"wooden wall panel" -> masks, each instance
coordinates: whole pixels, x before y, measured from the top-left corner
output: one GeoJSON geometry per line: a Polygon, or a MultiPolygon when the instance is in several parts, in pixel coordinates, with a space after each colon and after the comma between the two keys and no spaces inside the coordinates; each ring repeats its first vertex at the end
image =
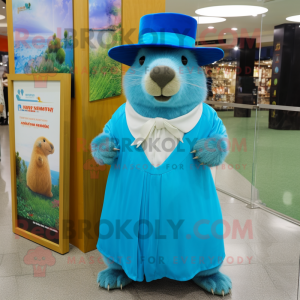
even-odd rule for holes
{"type": "MultiPolygon", "coordinates": [[[[108,122],[112,115],[120,105],[126,101],[125,95],[123,94],[119,96],[97,101],[91,102],[88,101],[88,83],[86,86],[85,97],[83,100],[83,136],[87,143],[90,144],[93,138],[102,132],[104,125],[108,122]]],[[[108,168],[104,171],[99,171],[99,179],[92,179],[89,171],[83,169],[84,201],[84,209],[86,218],[91,222],[92,229],[94,228],[99,221],[104,198],[105,189],[108,172],[108,168]]],[[[123,0],[122,19],[123,37],[131,28],[136,29],[129,38],[133,43],[137,43],[138,41],[139,22],[141,17],[146,14],[152,13],[165,12],[165,0],[123,0]]],[[[85,238],[84,252],[90,251],[95,249],[98,238],[98,225],[95,230],[91,230],[92,238],[85,238]]],[[[83,152],[83,163],[92,158],[91,157],[90,150],[89,152],[83,152]]],[[[81,59],[84,59],[84,64],[88,65],[88,54],[81,59]]],[[[87,5],[85,9],[82,7],[85,16],[88,15],[87,5]]],[[[129,68],[123,65],[123,75],[129,68]]],[[[85,75],[85,81],[88,82],[88,74],[85,75]]],[[[123,44],[125,44],[124,37],[123,39],[123,44]]]]}

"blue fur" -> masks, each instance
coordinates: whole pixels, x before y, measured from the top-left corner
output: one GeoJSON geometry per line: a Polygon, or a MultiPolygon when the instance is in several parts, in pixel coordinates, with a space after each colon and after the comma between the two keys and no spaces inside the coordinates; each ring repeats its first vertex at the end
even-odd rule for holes
{"type": "Polygon", "coordinates": [[[98,273],[97,280],[98,285],[103,288],[107,289],[109,284],[109,289],[114,289],[121,288],[121,283],[123,288],[124,287],[133,281],[126,275],[121,266],[109,259],[104,256],[103,255],[103,259],[108,268],[98,273]]]}
{"type": "Polygon", "coordinates": [[[110,268],[118,270],[122,270],[122,267],[121,266],[110,259],[106,257],[104,255],[102,256],[105,263],[110,268]]]}
{"type": "Polygon", "coordinates": [[[127,99],[136,112],[145,117],[153,118],[158,117],[168,119],[172,119],[187,114],[198,105],[205,100],[207,95],[206,78],[202,68],[198,66],[196,58],[191,51],[184,49],[156,48],[142,48],[139,52],[134,63],[127,72],[124,81],[124,88],[127,99]],[[175,71],[181,82],[181,86],[179,92],[173,96],[170,100],[165,102],[157,101],[153,96],[148,94],[145,89],[145,77],[155,66],[163,65],[171,67],[175,71]],[[184,66],[181,60],[182,55],[188,59],[188,64],[184,66]],[[145,63],[141,66],[138,59],[145,55],[145,63]]]}
{"type": "Polygon", "coordinates": [[[214,294],[218,295],[222,295],[222,291],[224,291],[224,295],[228,294],[232,288],[232,284],[231,280],[227,275],[223,274],[218,271],[219,267],[214,269],[203,272],[201,272],[194,277],[193,280],[195,283],[203,289],[210,293],[213,291],[214,294]]]}
{"type": "MultiPolygon", "coordinates": [[[[132,66],[125,75],[124,82],[124,88],[127,99],[136,112],[145,117],[154,118],[159,117],[167,119],[173,119],[188,113],[205,100],[207,95],[206,80],[205,74],[199,66],[193,53],[185,49],[151,48],[145,48],[140,50],[132,66]],[[174,69],[181,82],[180,90],[169,101],[163,102],[158,101],[152,96],[147,93],[145,87],[145,76],[154,66],[165,65],[174,69]],[[182,55],[188,58],[188,64],[184,66],[181,60],[182,55]],[[145,56],[146,60],[143,66],[140,65],[139,60],[140,56],[145,56]]],[[[216,135],[209,138],[197,141],[193,148],[196,152],[199,162],[211,166],[216,166],[221,164],[224,160],[228,152],[227,147],[226,136],[216,135]]],[[[202,288],[211,293],[212,288],[215,294],[221,295],[223,290],[227,295],[232,285],[229,277],[220,273],[218,267],[216,268],[198,273],[192,280],[202,288]]],[[[112,139],[108,129],[93,140],[91,147],[93,156],[98,164],[112,164],[119,154],[112,148],[118,148],[118,142],[112,139]]],[[[125,273],[120,265],[104,257],[104,260],[108,268],[98,274],[97,283],[102,287],[106,289],[109,285],[111,289],[123,287],[132,281],[125,273]]]]}
{"type": "Polygon", "coordinates": [[[224,136],[220,135],[216,135],[206,139],[202,139],[197,141],[192,150],[196,150],[195,156],[198,157],[198,162],[202,163],[211,167],[220,165],[224,161],[226,156],[227,156],[228,152],[227,138],[224,136]]]}
{"type": "Polygon", "coordinates": [[[101,165],[107,164],[108,165],[112,165],[114,161],[118,156],[118,151],[114,151],[113,149],[118,147],[116,141],[112,139],[109,133],[104,132],[98,136],[92,141],[91,146],[91,152],[93,157],[98,164],[101,165]]]}

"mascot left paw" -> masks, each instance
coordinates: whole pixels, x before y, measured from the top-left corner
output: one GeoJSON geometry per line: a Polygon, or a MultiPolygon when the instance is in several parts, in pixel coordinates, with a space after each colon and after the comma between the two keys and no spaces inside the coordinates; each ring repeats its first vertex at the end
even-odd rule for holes
{"type": "Polygon", "coordinates": [[[102,271],[98,273],[97,282],[99,286],[108,290],[113,289],[121,289],[133,281],[127,276],[123,270],[115,269],[108,268],[108,269],[102,271]]]}
{"type": "Polygon", "coordinates": [[[192,154],[193,152],[195,155],[194,159],[196,159],[202,164],[206,165],[210,167],[217,166],[223,163],[228,152],[227,137],[220,135],[216,135],[206,139],[202,139],[197,141],[193,148],[192,154]]]}
{"type": "Polygon", "coordinates": [[[232,287],[232,283],[230,278],[226,275],[219,272],[209,276],[197,276],[193,278],[193,281],[199,286],[206,291],[213,294],[220,295],[224,296],[231,292],[232,287]]]}

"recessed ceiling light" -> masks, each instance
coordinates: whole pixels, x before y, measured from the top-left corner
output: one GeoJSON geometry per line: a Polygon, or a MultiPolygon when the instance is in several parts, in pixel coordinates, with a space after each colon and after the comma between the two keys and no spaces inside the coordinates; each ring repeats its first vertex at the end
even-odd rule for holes
{"type": "Polygon", "coordinates": [[[300,22],[300,15],[295,15],[297,16],[293,16],[286,18],[287,21],[298,22],[300,22]]]}
{"type": "Polygon", "coordinates": [[[4,15],[0,15],[0,20],[5,19],[5,16],[4,15]]]}
{"type": "Polygon", "coordinates": [[[225,36],[227,33],[224,33],[225,36]]]}
{"type": "Polygon", "coordinates": [[[236,51],[239,49],[238,46],[235,46],[234,49],[236,51]]]}
{"type": "Polygon", "coordinates": [[[214,27],[213,26],[209,26],[208,29],[214,29],[214,27]]]}
{"type": "Polygon", "coordinates": [[[235,31],[239,30],[236,28],[231,28],[231,30],[235,31]]]}
{"type": "Polygon", "coordinates": [[[5,9],[5,7],[2,8],[5,9]]]}
{"type": "Polygon", "coordinates": [[[218,17],[232,17],[251,16],[265,13],[269,10],[267,8],[258,6],[240,5],[226,5],[222,6],[215,6],[203,8],[196,10],[196,14],[205,16],[218,17]]]}
{"type": "Polygon", "coordinates": [[[204,17],[194,16],[196,17],[192,17],[196,19],[198,24],[209,24],[218,23],[226,21],[226,19],[225,18],[209,17],[204,17]]]}

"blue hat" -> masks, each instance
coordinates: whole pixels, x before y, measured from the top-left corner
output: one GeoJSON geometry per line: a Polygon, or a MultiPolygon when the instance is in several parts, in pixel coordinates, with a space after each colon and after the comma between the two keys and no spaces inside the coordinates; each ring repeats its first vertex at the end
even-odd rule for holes
{"type": "Polygon", "coordinates": [[[111,58],[126,65],[130,66],[134,63],[137,53],[141,48],[150,47],[161,47],[187,49],[194,53],[200,66],[206,65],[222,59],[224,57],[224,53],[222,49],[216,48],[195,47],[196,34],[197,28],[197,21],[192,17],[186,15],[174,13],[158,13],[156,14],[151,14],[143,16],[140,21],[139,39],[138,44],[122,45],[111,48],[108,53],[111,58]]]}

